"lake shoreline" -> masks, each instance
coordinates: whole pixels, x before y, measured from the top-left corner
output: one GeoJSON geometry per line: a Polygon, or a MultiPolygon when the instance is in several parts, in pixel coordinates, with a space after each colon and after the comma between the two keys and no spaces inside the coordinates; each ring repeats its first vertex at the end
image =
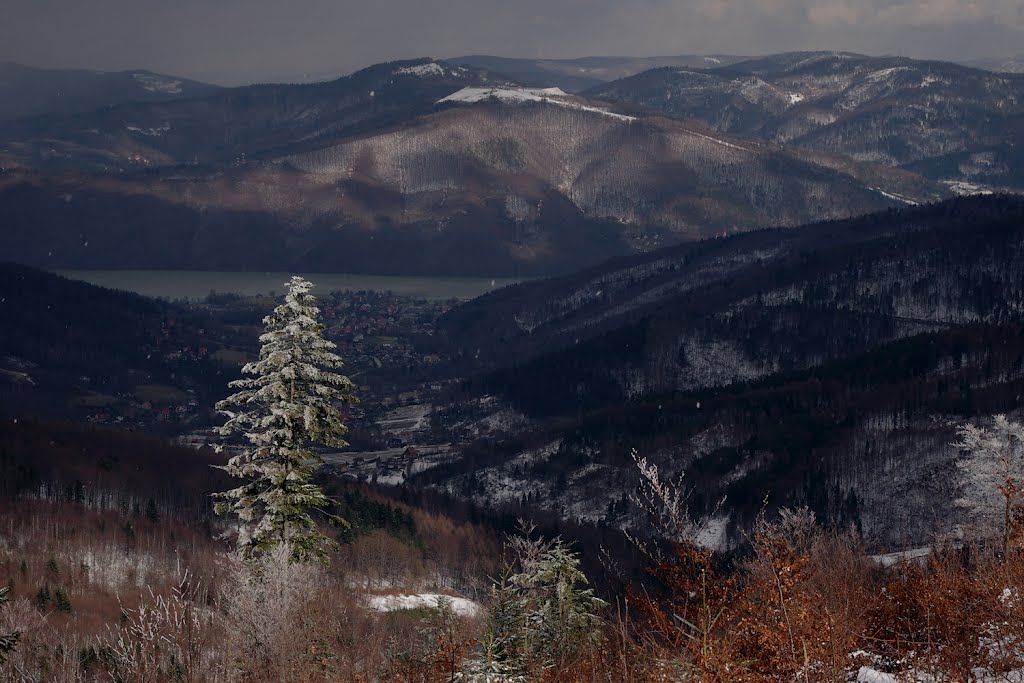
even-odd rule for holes
{"type": "Polygon", "coordinates": [[[431,300],[457,299],[465,301],[506,286],[526,281],[514,278],[490,278],[367,275],[330,273],[299,273],[277,272],[167,270],[81,270],[62,269],[51,271],[64,277],[108,288],[128,291],[151,297],[172,300],[202,300],[211,293],[251,296],[283,293],[288,279],[293,275],[301,275],[315,284],[318,291],[325,293],[333,291],[388,291],[398,295],[431,300]]]}

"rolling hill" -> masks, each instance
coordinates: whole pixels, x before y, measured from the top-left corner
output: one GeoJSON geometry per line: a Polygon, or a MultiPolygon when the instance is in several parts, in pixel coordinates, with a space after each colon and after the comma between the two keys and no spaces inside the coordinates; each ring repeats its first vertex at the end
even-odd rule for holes
{"type": "Polygon", "coordinates": [[[821,519],[837,524],[857,523],[877,542],[911,543],[950,528],[957,519],[954,425],[980,415],[1019,410],[1024,392],[1024,272],[1024,202],[1016,196],[961,199],[790,230],[771,230],[683,245],[609,263],[572,276],[520,285],[487,295],[452,311],[441,323],[469,381],[438,420],[481,433],[460,462],[424,473],[422,481],[481,501],[511,499],[528,490],[537,505],[606,524],[637,524],[623,501],[637,483],[632,448],[675,475],[685,470],[697,514],[711,513],[722,496],[728,497],[718,521],[738,532],[748,525],[763,507],[809,505],[821,519]]]}
{"type": "MultiPolygon", "coordinates": [[[[177,166],[120,174],[15,170],[0,175],[0,217],[6,226],[0,244],[11,259],[44,267],[257,269],[453,275],[518,276],[564,273],[620,255],[696,237],[840,217],[943,196],[946,190],[915,175],[816,152],[791,152],[777,146],[719,135],[701,125],[656,117],[635,119],[595,102],[560,92],[501,85],[457,87],[445,76],[435,84],[431,62],[388,69],[417,69],[409,78],[438,97],[426,112],[385,127],[376,116],[366,120],[370,130],[345,136],[324,133],[287,144],[259,148],[262,159],[233,165],[177,166]]],[[[177,145],[168,131],[152,137],[148,154],[177,145]]],[[[287,132],[268,123],[265,129],[283,137],[287,132]]]]}
{"type": "Polygon", "coordinates": [[[606,82],[628,77],[652,69],[665,67],[678,68],[711,68],[741,61],[748,58],[729,55],[688,55],[653,57],[631,57],[597,56],[572,59],[537,59],[502,57],[486,55],[471,55],[446,59],[450,63],[481,68],[531,87],[557,87],[569,92],[579,92],[606,82]]]}
{"type": "Polygon", "coordinates": [[[182,78],[140,70],[109,72],[91,70],[45,69],[7,62],[0,62],[0,123],[28,117],[72,115],[132,102],[158,102],[199,97],[217,92],[219,87],[182,78]]]}
{"type": "Polygon", "coordinates": [[[38,168],[76,169],[97,172],[128,172],[179,165],[237,165],[274,155],[275,150],[313,146],[318,141],[389,126],[433,110],[435,101],[465,86],[491,82],[486,72],[420,59],[374,65],[337,80],[322,83],[254,85],[220,89],[194,97],[182,96],[163,102],[130,102],[80,113],[23,119],[0,126],[0,164],[38,168]]]}
{"type": "Polygon", "coordinates": [[[702,120],[718,131],[768,140],[786,146],[825,151],[911,170],[969,192],[976,185],[1024,188],[1024,159],[1019,138],[1024,130],[1024,75],[977,70],[951,63],[829,52],[783,54],[753,59],[713,69],[661,68],[589,89],[586,95],[680,118],[702,120]]]}

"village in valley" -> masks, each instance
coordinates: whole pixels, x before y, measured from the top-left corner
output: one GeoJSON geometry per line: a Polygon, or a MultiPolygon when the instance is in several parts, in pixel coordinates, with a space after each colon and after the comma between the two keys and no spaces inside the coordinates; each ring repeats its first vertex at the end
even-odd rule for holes
{"type": "MultiPolygon", "coordinates": [[[[429,343],[436,319],[459,301],[421,299],[385,292],[364,290],[317,293],[325,337],[336,343],[347,373],[357,385],[358,404],[344,407],[344,420],[350,426],[352,446],[343,452],[325,454],[325,462],[338,474],[362,480],[398,484],[409,475],[450,458],[451,444],[431,429],[432,404],[446,386],[436,370],[445,361],[429,343]]],[[[276,300],[271,296],[244,296],[211,292],[204,300],[178,302],[195,314],[229,322],[225,325],[201,330],[202,338],[195,338],[195,331],[169,317],[145,353],[160,360],[152,376],[120,378],[115,387],[99,391],[91,390],[92,378],[80,377],[84,394],[78,401],[87,421],[143,431],[154,430],[177,436],[179,442],[199,448],[216,440],[213,430],[219,419],[210,409],[228,381],[238,376],[242,364],[257,359],[256,339],[262,318],[276,300]]]]}

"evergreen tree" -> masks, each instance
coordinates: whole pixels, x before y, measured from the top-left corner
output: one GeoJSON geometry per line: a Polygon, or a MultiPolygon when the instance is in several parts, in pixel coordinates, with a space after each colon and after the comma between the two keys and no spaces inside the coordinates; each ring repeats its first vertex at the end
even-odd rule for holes
{"type": "MultiPolygon", "coordinates": [[[[513,538],[511,544],[518,566],[518,572],[505,571],[498,582],[494,582],[484,641],[486,674],[526,675],[539,669],[549,669],[575,661],[600,644],[601,636],[600,623],[596,612],[607,604],[594,595],[583,572],[579,568],[579,558],[560,537],[549,541],[528,539],[524,536],[513,538]]],[[[532,529],[526,526],[522,531],[528,535],[532,529]]]]}
{"type": "Polygon", "coordinates": [[[560,538],[556,538],[540,557],[529,578],[530,582],[541,589],[536,602],[526,616],[533,633],[533,653],[535,660],[549,666],[557,662],[573,662],[599,643],[601,635],[598,618],[594,612],[607,604],[595,596],[584,573],[579,568],[579,558],[560,538]]]}
{"type": "MultiPolygon", "coordinates": [[[[8,634],[0,634],[0,664],[4,663],[8,654],[13,651],[20,637],[20,633],[16,631],[8,634]]],[[[9,587],[0,588],[0,606],[8,602],[7,594],[9,591],[9,587]]]]}
{"type": "Polygon", "coordinates": [[[483,653],[484,674],[488,676],[501,676],[521,674],[525,665],[524,652],[525,623],[521,600],[517,590],[511,583],[513,571],[511,566],[506,565],[503,569],[500,577],[492,582],[489,608],[482,641],[483,653]]]}
{"type": "Polygon", "coordinates": [[[63,588],[57,588],[54,598],[55,605],[59,611],[66,613],[71,613],[73,609],[70,599],[68,595],[63,588]]]}
{"type": "Polygon", "coordinates": [[[265,328],[259,360],[244,366],[243,374],[254,375],[231,382],[230,386],[241,390],[217,404],[217,409],[228,418],[218,432],[224,437],[241,434],[248,443],[242,452],[231,458],[225,468],[232,475],[247,481],[241,486],[215,495],[217,513],[236,513],[241,523],[237,546],[246,556],[287,543],[295,561],[325,560],[329,540],[321,535],[309,511],[326,507],[331,502],[311,478],[322,459],[312,448],[316,444],[339,448],[348,445],[342,436],[347,432],[336,403],[353,403],[357,400],[350,393],[355,386],[347,377],[334,371],[343,366],[342,359],[332,351],[336,346],[323,338],[310,282],[298,276],[288,281],[285,301],[264,319],[265,328]]]}

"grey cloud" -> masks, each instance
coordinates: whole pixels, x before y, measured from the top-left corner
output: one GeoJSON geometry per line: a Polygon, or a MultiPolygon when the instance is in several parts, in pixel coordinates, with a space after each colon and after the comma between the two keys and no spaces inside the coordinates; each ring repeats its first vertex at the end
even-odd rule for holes
{"type": "Polygon", "coordinates": [[[77,66],[106,69],[143,68],[227,83],[278,79],[305,73],[342,73],[379,61],[420,56],[445,57],[473,53],[552,58],[602,54],[643,55],[702,52],[753,54],[784,50],[840,49],[873,53],[901,53],[924,57],[967,58],[1019,52],[1024,36],[1024,0],[519,0],[378,0],[358,3],[346,0],[11,0],[0,5],[0,58],[48,66],[77,66]]]}

